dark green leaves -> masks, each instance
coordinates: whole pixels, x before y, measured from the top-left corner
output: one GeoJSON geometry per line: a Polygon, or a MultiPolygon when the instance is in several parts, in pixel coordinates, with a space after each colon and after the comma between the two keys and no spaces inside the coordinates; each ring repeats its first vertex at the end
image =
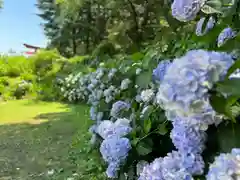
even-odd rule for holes
{"type": "Polygon", "coordinates": [[[225,124],[221,124],[218,128],[218,134],[217,132],[218,141],[220,148],[220,152],[230,152],[232,148],[240,148],[240,143],[239,139],[240,135],[240,124],[238,123],[230,123],[230,121],[227,125],[225,124]]]}
{"type": "Polygon", "coordinates": [[[152,147],[142,141],[138,143],[136,148],[139,155],[143,156],[148,154],[152,152],[152,147]]]}
{"type": "Polygon", "coordinates": [[[167,125],[165,122],[164,124],[160,124],[158,128],[157,133],[161,135],[165,135],[168,131],[167,127],[165,126],[167,125]]]}

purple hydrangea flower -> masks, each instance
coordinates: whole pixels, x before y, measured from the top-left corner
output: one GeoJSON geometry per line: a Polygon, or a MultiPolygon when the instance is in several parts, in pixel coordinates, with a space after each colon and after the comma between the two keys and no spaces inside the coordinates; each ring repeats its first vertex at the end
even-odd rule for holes
{"type": "Polygon", "coordinates": [[[192,20],[193,20],[201,9],[205,2],[205,0],[174,0],[174,1],[171,7],[172,9],[172,14],[177,20],[185,22],[192,20]]]}
{"type": "Polygon", "coordinates": [[[227,28],[225,28],[219,35],[217,41],[218,47],[221,47],[227,40],[232,39],[235,37],[236,37],[237,33],[238,32],[234,31],[229,27],[227,28]]]}
{"type": "Polygon", "coordinates": [[[153,80],[156,81],[161,82],[163,79],[166,72],[168,68],[171,64],[171,61],[169,60],[165,60],[163,61],[162,61],[158,64],[157,69],[156,67],[153,71],[153,80]]]}
{"type": "Polygon", "coordinates": [[[212,16],[208,19],[208,21],[204,30],[202,29],[203,27],[204,22],[206,18],[204,17],[199,20],[197,24],[196,31],[196,35],[198,36],[202,36],[209,32],[214,26],[216,21],[215,20],[212,16]]]}

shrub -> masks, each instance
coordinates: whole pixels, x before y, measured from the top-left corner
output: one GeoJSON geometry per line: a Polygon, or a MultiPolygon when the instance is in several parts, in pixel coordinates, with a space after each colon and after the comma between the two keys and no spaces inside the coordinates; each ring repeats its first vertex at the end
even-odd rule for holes
{"type": "Polygon", "coordinates": [[[217,130],[213,130],[212,124],[218,125],[222,120],[223,122],[219,128],[225,124],[223,119],[228,119],[233,117],[229,111],[220,113],[208,98],[216,97],[208,93],[211,88],[215,87],[214,84],[225,76],[227,71],[234,62],[231,55],[224,53],[210,52],[202,50],[194,50],[189,52],[184,56],[171,61],[161,61],[156,69],[144,69],[144,61],[140,63],[128,62],[129,66],[124,65],[119,70],[115,69],[110,69],[102,67],[88,74],[79,73],[70,75],[63,81],[61,90],[65,98],[71,102],[77,102],[84,101],[91,105],[90,116],[95,123],[89,130],[93,133],[92,138],[90,142],[96,147],[100,148],[101,155],[106,162],[108,166],[106,170],[107,176],[111,178],[122,176],[126,173],[133,178],[147,179],[154,176],[153,170],[156,171],[156,179],[163,175],[165,179],[170,179],[170,173],[174,173],[177,179],[186,176],[190,177],[203,174],[204,164],[209,162],[212,156],[214,156],[222,147],[217,150],[212,150],[206,137],[207,134],[216,134],[217,130]],[[196,74],[198,71],[203,73],[205,66],[207,71],[211,71],[205,59],[210,59],[209,64],[212,68],[221,66],[223,68],[216,69],[214,79],[210,78],[210,74],[206,73],[209,78],[201,79],[200,83],[205,82],[207,86],[202,84],[200,87],[205,88],[197,97],[198,106],[193,105],[189,106],[196,92],[189,87],[196,88],[199,86],[191,83],[198,83],[197,79],[202,76],[196,74]],[[176,77],[175,74],[182,74],[182,76],[176,77]],[[136,169],[142,165],[145,168],[136,169]],[[206,141],[208,147],[205,149],[206,141]],[[199,98],[201,93],[203,98],[199,98]],[[199,103],[201,99],[203,103],[199,103]],[[119,147],[120,151],[116,151],[119,147]],[[152,169],[155,167],[159,169],[152,169]],[[200,61],[197,60],[201,57],[200,61]]]}

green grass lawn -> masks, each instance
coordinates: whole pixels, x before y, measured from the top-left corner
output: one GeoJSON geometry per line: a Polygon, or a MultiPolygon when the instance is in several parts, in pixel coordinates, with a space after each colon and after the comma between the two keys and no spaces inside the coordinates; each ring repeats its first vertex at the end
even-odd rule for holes
{"type": "Polygon", "coordinates": [[[91,122],[88,118],[89,107],[82,105],[69,105],[58,103],[53,103],[39,102],[24,100],[18,101],[0,102],[0,180],[81,180],[100,180],[105,179],[98,153],[90,150],[88,128],[91,122]]]}

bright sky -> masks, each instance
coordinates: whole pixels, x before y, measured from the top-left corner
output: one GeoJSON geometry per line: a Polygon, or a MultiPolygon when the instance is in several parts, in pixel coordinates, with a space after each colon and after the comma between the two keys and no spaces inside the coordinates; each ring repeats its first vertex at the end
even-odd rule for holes
{"type": "Polygon", "coordinates": [[[45,47],[47,41],[45,37],[41,25],[40,27],[41,20],[36,14],[38,11],[34,4],[36,4],[36,0],[4,0],[4,6],[2,10],[0,10],[0,53],[5,53],[12,49],[17,52],[26,51],[25,46],[24,48],[23,43],[25,43],[42,47],[45,47]]]}

